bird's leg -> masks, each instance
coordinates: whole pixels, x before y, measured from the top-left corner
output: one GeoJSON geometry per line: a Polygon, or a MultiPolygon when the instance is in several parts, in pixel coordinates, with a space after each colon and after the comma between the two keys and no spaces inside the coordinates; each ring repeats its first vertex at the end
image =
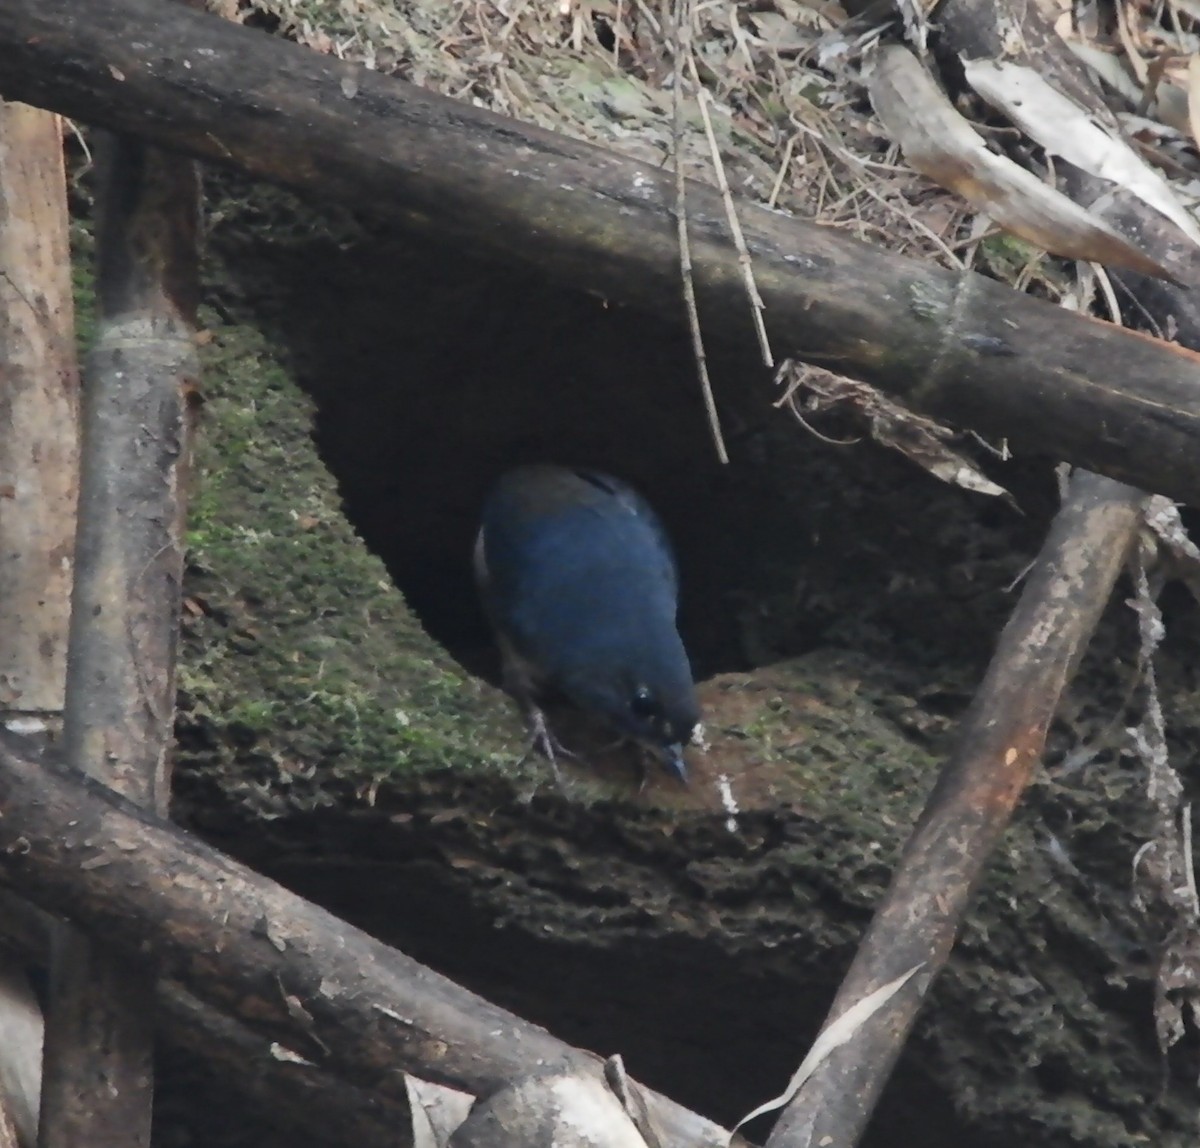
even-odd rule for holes
{"type": "Polygon", "coordinates": [[[528,758],[535,748],[539,749],[550,762],[556,779],[561,786],[563,782],[557,759],[559,755],[574,760],[579,760],[578,755],[567,749],[555,738],[549,727],[545,714],[538,706],[531,704],[525,709],[530,732],[530,743],[522,762],[528,758]]]}
{"type": "Polygon", "coordinates": [[[579,761],[578,756],[564,747],[555,737],[550,729],[544,712],[536,703],[537,688],[531,668],[515,651],[507,641],[501,638],[499,644],[502,656],[502,683],[504,688],[517,702],[525,717],[530,736],[528,746],[518,764],[523,764],[536,748],[549,760],[560,787],[563,781],[558,765],[558,756],[579,761]]]}

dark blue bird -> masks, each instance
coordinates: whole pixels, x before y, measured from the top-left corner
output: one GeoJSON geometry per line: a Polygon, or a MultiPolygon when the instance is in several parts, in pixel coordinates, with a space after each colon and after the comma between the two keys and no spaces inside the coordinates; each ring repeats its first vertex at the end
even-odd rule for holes
{"type": "Polygon", "coordinates": [[[535,740],[554,764],[555,745],[535,700],[540,689],[553,687],[580,708],[602,715],[622,734],[655,748],[680,779],[687,780],[681,747],[689,741],[700,717],[688,658],[676,628],[677,576],[671,549],[659,519],[647,503],[624,482],[595,471],[529,465],[503,476],[485,503],[475,553],[476,574],[484,604],[496,632],[504,667],[504,685],[529,715],[535,740]]]}

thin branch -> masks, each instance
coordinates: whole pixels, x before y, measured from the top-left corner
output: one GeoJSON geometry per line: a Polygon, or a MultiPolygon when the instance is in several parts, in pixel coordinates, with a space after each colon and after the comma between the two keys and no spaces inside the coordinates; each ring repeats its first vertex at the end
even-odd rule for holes
{"type": "Polygon", "coordinates": [[[710,431],[719,461],[724,465],[729,462],[711,383],[696,299],[687,212],[687,187],[682,150],[682,86],[681,55],[685,38],[685,22],[690,30],[691,0],[674,0],[674,43],[675,61],[672,91],[673,123],[673,149],[675,180],[675,209],[681,281],[691,343],[710,431]]]}
{"type": "Polygon", "coordinates": [[[774,366],[775,362],[765,327],[763,316],[764,305],[755,280],[752,263],[728,182],[708,107],[708,93],[701,82],[693,53],[689,43],[686,48],[686,60],[696,92],[697,101],[710,150],[718,186],[725,208],[728,225],[738,256],[763,365],[769,368],[774,366]]]}

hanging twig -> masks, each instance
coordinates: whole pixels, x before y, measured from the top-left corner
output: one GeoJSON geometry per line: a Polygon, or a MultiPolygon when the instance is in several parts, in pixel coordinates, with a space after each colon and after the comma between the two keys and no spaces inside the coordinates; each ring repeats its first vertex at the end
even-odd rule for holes
{"type": "Polygon", "coordinates": [[[711,434],[719,461],[725,465],[729,461],[711,383],[696,299],[686,205],[687,185],[684,172],[682,118],[682,57],[684,40],[690,32],[692,15],[691,0],[675,0],[673,11],[674,21],[674,70],[672,90],[673,124],[673,148],[675,179],[675,208],[681,281],[694,357],[711,434]],[[689,32],[684,31],[685,23],[689,32]]]}
{"type": "Polygon", "coordinates": [[[755,280],[752,263],[728,182],[708,107],[708,94],[701,82],[690,43],[686,51],[686,58],[710,149],[718,186],[725,206],[726,216],[744,280],[763,365],[772,368],[775,362],[767,334],[763,317],[764,305],[755,280]]]}

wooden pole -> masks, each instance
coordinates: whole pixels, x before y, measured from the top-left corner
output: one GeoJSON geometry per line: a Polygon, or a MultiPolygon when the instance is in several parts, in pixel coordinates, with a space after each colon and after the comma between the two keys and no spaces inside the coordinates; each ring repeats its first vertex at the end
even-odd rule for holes
{"type": "Polygon", "coordinates": [[[61,118],[20,104],[0,103],[0,350],[2,370],[0,397],[0,715],[29,732],[59,725],[63,705],[79,464],[78,421],[79,396],[61,118]]]}
{"type": "MultiPolygon", "coordinates": [[[[116,136],[98,143],[100,185],[98,226],[98,335],[85,372],[82,471],[64,731],[65,756],[81,770],[140,804],[165,816],[169,793],[167,757],[173,734],[174,676],[182,579],[184,495],[190,439],[190,397],[199,374],[193,339],[197,286],[198,176],[194,163],[116,136]]],[[[149,1146],[152,1109],[155,978],[153,963],[64,926],[54,938],[39,1148],[149,1146]]]]}
{"type": "MultiPolygon", "coordinates": [[[[0,102],[0,547],[0,722],[6,728],[47,737],[56,736],[62,724],[79,466],[78,381],[62,131],[59,116],[20,104],[0,102]]],[[[42,1053],[42,1018],[23,966],[13,959],[0,964],[0,1145],[15,1139],[27,1148],[36,1141],[42,1053]]]]}

